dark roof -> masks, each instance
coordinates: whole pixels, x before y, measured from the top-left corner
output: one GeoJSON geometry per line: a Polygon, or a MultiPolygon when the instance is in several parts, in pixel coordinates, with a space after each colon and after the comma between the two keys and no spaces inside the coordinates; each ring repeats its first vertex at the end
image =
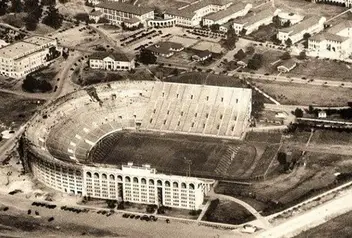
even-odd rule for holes
{"type": "Polygon", "coordinates": [[[199,58],[203,58],[208,56],[213,54],[211,53],[213,52],[211,52],[207,50],[201,51],[203,50],[198,50],[200,51],[195,52],[194,56],[198,56],[199,58]]]}
{"type": "Polygon", "coordinates": [[[303,21],[290,27],[281,29],[278,31],[289,33],[290,35],[294,35],[301,32],[306,29],[313,26],[314,25],[318,24],[319,22],[323,17],[321,16],[312,16],[312,17],[304,19],[303,21]]]}
{"type": "Polygon", "coordinates": [[[163,48],[170,50],[171,49],[181,49],[185,47],[182,44],[168,41],[164,41],[166,42],[159,42],[156,44],[155,45],[156,47],[160,46],[158,47],[163,48]]]}
{"type": "Polygon", "coordinates": [[[102,60],[107,57],[109,57],[115,60],[116,61],[131,61],[131,59],[124,54],[119,52],[94,52],[90,57],[90,59],[98,59],[102,60]]]}
{"type": "Polygon", "coordinates": [[[139,15],[139,16],[150,12],[154,10],[151,8],[134,6],[134,5],[126,3],[111,1],[105,1],[96,5],[97,8],[101,8],[115,10],[123,12],[130,13],[135,15],[139,15]]]}
{"type": "Polygon", "coordinates": [[[205,19],[209,19],[215,21],[217,21],[229,16],[238,12],[242,10],[246,7],[246,4],[239,2],[240,3],[232,4],[231,6],[224,10],[209,14],[209,15],[204,17],[205,19]]]}
{"type": "Polygon", "coordinates": [[[317,42],[326,40],[328,41],[343,42],[349,39],[348,37],[340,36],[341,35],[332,34],[328,32],[324,32],[317,34],[309,38],[309,40],[313,41],[317,41],[317,42]]]}
{"type": "Polygon", "coordinates": [[[146,48],[146,49],[153,52],[160,54],[168,54],[173,52],[171,51],[167,48],[161,47],[157,47],[154,45],[152,45],[146,48]]]}

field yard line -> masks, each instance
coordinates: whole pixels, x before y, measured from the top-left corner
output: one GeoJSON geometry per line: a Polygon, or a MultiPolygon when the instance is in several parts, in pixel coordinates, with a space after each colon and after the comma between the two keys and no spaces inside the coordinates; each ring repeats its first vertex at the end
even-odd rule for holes
{"type": "Polygon", "coordinates": [[[265,180],[266,175],[268,172],[272,164],[276,158],[277,153],[279,152],[283,144],[284,143],[280,142],[280,145],[276,153],[273,157],[270,163],[263,176],[265,180]]]}

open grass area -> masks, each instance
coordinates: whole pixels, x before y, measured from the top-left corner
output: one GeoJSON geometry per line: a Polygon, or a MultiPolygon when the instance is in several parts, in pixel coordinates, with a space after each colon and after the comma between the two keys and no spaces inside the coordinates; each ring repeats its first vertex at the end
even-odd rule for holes
{"type": "Polygon", "coordinates": [[[314,79],[329,80],[336,80],[341,81],[345,80],[347,81],[351,81],[352,67],[343,62],[339,62],[331,60],[327,60],[311,58],[302,62],[295,68],[286,75],[294,77],[300,77],[304,76],[308,79],[312,78],[314,79]]]}
{"type": "Polygon", "coordinates": [[[21,124],[27,121],[30,117],[35,111],[37,107],[44,102],[32,99],[27,99],[16,95],[0,92],[0,105],[1,103],[0,112],[0,128],[12,127],[16,128],[21,124]]]}
{"type": "Polygon", "coordinates": [[[319,238],[344,237],[351,237],[352,235],[352,228],[350,224],[351,224],[352,218],[352,212],[347,212],[349,213],[344,214],[333,219],[321,225],[307,231],[305,231],[294,237],[297,238],[319,238]]]}
{"type": "Polygon", "coordinates": [[[341,132],[324,130],[319,130],[315,131],[310,143],[313,144],[327,144],[346,145],[351,145],[352,143],[352,133],[345,132],[341,132]]]}
{"type": "Polygon", "coordinates": [[[233,87],[247,87],[247,84],[243,81],[239,79],[237,79],[233,77],[222,75],[217,75],[208,73],[200,72],[188,72],[190,73],[186,73],[178,75],[178,76],[165,79],[164,80],[168,82],[186,83],[193,84],[201,84],[218,86],[233,87]]]}
{"type": "Polygon", "coordinates": [[[331,106],[346,106],[347,102],[351,100],[352,89],[337,87],[330,87],[309,85],[305,84],[285,83],[273,82],[261,80],[253,80],[256,86],[257,86],[272,97],[277,98],[279,102],[283,104],[294,105],[308,105],[331,106]]]}
{"type": "MultiPolygon", "coordinates": [[[[174,174],[185,175],[188,169],[185,159],[192,161],[191,170],[193,176],[213,177],[215,174],[214,172],[220,160],[231,156],[231,148],[242,143],[239,141],[223,142],[212,139],[206,139],[194,136],[190,137],[181,135],[164,135],[129,133],[115,133],[103,139],[100,144],[98,152],[104,151],[104,154],[96,154],[94,149],[90,154],[93,161],[97,163],[118,164],[126,164],[131,161],[138,165],[145,164],[149,164],[160,172],[168,174],[174,174]],[[109,140],[109,145],[103,142],[107,139],[109,140]],[[114,145],[112,149],[111,144],[114,145]]],[[[237,169],[241,169],[241,164],[248,159],[251,161],[253,155],[250,151],[241,158],[241,163],[237,169]]],[[[231,178],[232,174],[227,177],[231,178]]]]}
{"type": "Polygon", "coordinates": [[[242,206],[234,202],[226,200],[214,200],[209,207],[203,218],[203,220],[214,222],[222,223],[233,224],[235,225],[244,223],[255,219],[255,217],[246,209],[242,206]]]}
{"type": "Polygon", "coordinates": [[[220,182],[215,190],[216,192],[236,197],[245,201],[255,207],[265,215],[271,214],[279,211],[299,203],[307,199],[340,185],[345,182],[350,178],[350,172],[352,168],[352,156],[317,153],[308,152],[304,155],[305,166],[298,166],[289,173],[280,172],[280,166],[277,160],[274,160],[273,167],[276,167],[276,175],[270,176],[265,180],[256,182],[251,185],[236,184],[232,183],[220,182]],[[338,177],[334,175],[338,172],[346,176],[338,177]]]}

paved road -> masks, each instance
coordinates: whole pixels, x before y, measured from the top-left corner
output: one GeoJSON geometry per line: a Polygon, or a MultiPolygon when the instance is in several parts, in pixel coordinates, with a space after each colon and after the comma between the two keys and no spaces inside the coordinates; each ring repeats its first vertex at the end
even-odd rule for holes
{"type": "Polygon", "coordinates": [[[24,131],[27,124],[26,122],[25,124],[20,127],[13,135],[13,136],[4,143],[3,146],[0,147],[0,160],[1,162],[5,160],[8,154],[14,147],[17,140],[21,135],[24,131]]]}
{"type": "Polygon", "coordinates": [[[46,100],[50,98],[51,96],[51,94],[47,93],[29,93],[22,91],[16,91],[4,89],[0,89],[0,92],[4,93],[13,94],[18,96],[25,97],[31,99],[37,99],[46,100]]]}
{"type": "Polygon", "coordinates": [[[256,237],[261,238],[271,238],[288,237],[292,237],[298,234],[303,231],[314,227],[324,223],[332,218],[345,213],[352,210],[352,202],[351,204],[352,196],[352,190],[349,190],[348,192],[340,197],[334,199],[302,214],[287,220],[286,221],[263,232],[259,233],[256,237]]]}

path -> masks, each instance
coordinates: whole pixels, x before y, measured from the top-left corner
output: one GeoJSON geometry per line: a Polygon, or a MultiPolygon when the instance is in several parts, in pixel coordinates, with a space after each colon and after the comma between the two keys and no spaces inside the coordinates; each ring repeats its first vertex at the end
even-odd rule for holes
{"type": "Polygon", "coordinates": [[[214,188],[217,185],[214,185],[214,186],[208,194],[209,197],[211,197],[211,199],[218,199],[229,200],[239,204],[248,210],[252,215],[256,217],[256,219],[260,221],[263,226],[263,228],[267,228],[271,227],[271,225],[268,221],[268,220],[264,218],[261,214],[250,205],[247,203],[234,197],[215,193],[214,188]]]}

